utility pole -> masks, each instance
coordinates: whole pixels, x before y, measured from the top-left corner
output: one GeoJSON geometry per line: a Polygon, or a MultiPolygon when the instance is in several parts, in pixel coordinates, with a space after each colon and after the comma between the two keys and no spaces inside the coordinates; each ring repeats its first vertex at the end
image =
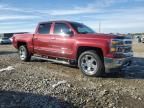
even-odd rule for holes
{"type": "Polygon", "coordinates": [[[101,21],[99,21],[99,33],[101,33],[101,21]]]}

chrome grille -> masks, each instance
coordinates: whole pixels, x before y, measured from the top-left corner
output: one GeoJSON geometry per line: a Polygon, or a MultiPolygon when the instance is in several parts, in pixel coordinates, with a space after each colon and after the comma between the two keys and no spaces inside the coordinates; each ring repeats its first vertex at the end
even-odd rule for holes
{"type": "Polygon", "coordinates": [[[123,44],[122,45],[118,45],[117,48],[116,55],[114,56],[119,57],[128,57],[133,55],[132,48],[132,40],[130,39],[123,39],[122,42],[123,40],[123,44]]]}
{"type": "Polygon", "coordinates": [[[117,47],[117,52],[128,53],[128,52],[132,52],[132,47],[117,47]]]}
{"type": "Polygon", "coordinates": [[[132,41],[125,41],[124,45],[125,44],[132,44],[132,41]]]}
{"type": "Polygon", "coordinates": [[[123,42],[124,45],[132,45],[132,39],[124,39],[123,42]]]}

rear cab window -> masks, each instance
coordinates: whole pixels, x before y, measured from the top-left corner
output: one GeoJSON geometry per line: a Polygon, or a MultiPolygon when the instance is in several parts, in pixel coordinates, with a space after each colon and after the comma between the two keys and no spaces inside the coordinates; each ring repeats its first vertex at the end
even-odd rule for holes
{"type": "Polygon", "coordinates": [[[50,31],[52,23],[41,23],[43,24],[39,24],[38,31],[39,34],[50,34],[50,31]]]}

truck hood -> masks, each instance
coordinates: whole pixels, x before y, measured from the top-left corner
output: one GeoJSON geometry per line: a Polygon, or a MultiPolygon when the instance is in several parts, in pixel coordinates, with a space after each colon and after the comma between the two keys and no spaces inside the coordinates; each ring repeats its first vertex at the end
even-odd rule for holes
{"type": "Polygon", "coordinates": [[[78,38],[93,39],[107,39],[105,40],[109,39],[107,40],[112,39],[125,39],[130,37],[125,36],[121,36],[109,34],[103,34],[97,33],[95,34],[80,34],[79,33],[78,38]]]}

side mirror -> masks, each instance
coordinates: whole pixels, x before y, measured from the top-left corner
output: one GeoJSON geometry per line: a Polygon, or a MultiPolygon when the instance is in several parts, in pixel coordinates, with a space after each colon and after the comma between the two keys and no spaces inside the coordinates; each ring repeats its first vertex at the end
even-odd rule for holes
{"type": "Polygon", "coordinates": [[[74,35],[73,31],[70,31],[65,34],[68,34],[69,36],[73,36],[74,35]]]}
{"type": "Polygon", "coordinates": [[[71,36],[75,35],[73,34],[75,33],[71,30],[70,30],[66,32],[66,35],[71,36]]]}
{"type": "Polygon", "coordinates": [[[58,34],[66,37],[70,37],[74,35],[74,32],[70,29],[68,30],[60,30],[62,31],[58,34]]]}

